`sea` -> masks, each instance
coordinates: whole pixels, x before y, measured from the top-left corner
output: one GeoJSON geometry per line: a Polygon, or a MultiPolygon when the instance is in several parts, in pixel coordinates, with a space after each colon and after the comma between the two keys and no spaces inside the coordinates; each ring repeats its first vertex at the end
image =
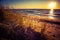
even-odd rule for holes
{"type": "MultiPolygon", "coordinates": [[[[11,9],[11,11],[19,13],[31,14],[32,16],[32,14],[40,16],[52,16],[48,14],[51,12],[50,11],[50,9],[11,9]]],[[[60,9],[53,9],[53,15],[51,15],[55,18],[59,19],[60,21],[60,9]]]]}

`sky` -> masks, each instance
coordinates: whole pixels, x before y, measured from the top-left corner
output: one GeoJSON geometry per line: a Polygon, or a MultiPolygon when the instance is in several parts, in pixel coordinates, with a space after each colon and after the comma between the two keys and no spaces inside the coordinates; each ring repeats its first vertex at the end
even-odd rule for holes
{"type": "Polygon", "coordinates": [[[8,6],[11,8],[18,9],[50,9],[49,5],[52,1],[54,3],[55,1],[56,4],[54,8],[55,9],[60,9],[60,0],[0,0],[0,4],[8,6]]]}

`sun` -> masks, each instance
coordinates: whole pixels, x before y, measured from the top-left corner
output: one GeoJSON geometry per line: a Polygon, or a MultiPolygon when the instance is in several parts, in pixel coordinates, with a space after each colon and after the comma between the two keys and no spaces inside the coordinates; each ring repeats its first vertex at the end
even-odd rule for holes
{"type": "Polygon", "coordinates": [[[52,2],[49,4],[49,8],[55,8],[56,2],[52,2]]]}
{"type": "Polygon", "coordinates": [[[50,11],[49,15],[51,16],[48,16],[52,19],[54,18],[52,16],[54,15],[53,10],[55,8],[56,4],[55,2],[51,2],[49,5],[50,11]]]}

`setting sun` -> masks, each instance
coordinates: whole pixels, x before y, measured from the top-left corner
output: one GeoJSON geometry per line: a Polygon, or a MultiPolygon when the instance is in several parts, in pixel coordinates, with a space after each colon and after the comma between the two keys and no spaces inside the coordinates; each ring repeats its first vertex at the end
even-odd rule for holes
{"type": "Polygon", "coordinates": [[[53,17],[51,17],[55,14],[53,12],[56,5],[56,3],[55,2],[52,2],[49,4],[50,12],[49,16],[50,14],[49,18],[53,19],[53,17]]]}
{"type": "Polygon", "coordinates": [[[49,5],[50,8],[55,8],[56,2],[51,2],[49,5]]]}

